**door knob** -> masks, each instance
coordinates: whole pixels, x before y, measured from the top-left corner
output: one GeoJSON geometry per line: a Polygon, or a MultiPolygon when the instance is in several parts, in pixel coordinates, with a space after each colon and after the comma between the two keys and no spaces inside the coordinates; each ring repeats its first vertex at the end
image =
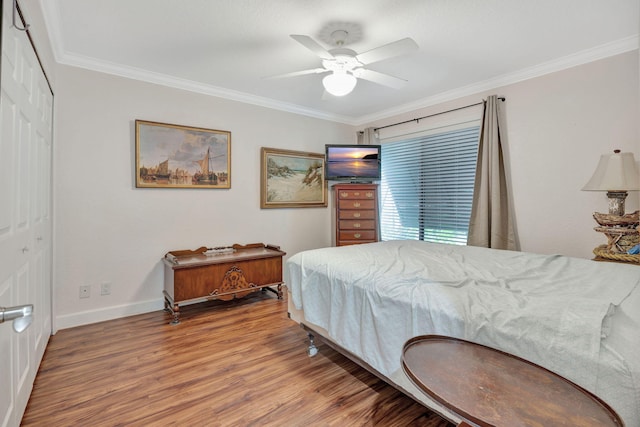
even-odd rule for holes
{"type": "Polygon", "coordinates": [[[13,328],[15,332],[19,333],[23,331],[31,324],[33,315],[33,305],[27,303],[27,305],[8,307],[0,307],[0,323],[11,320],[13,320],[13,328]]]}

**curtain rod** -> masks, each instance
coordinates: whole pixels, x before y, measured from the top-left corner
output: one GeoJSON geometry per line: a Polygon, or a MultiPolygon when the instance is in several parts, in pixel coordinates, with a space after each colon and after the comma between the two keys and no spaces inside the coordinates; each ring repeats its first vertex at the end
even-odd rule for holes
{"type": "MultiPolygon", "coordinates": [[[[378,130],[395,126],[412,122],[418,122],[423,119],[428,118],[439,115],[456,111],[480,105],[485,103],[487,101],[483,100],[484,101],[480,102],[460,107],[448,110],[417,118],[380,127],[374,128],[374,132],[378,130]]],[[[503,101],[507,99],[504,97],[500,97],[496,99],[503,101]]]]}

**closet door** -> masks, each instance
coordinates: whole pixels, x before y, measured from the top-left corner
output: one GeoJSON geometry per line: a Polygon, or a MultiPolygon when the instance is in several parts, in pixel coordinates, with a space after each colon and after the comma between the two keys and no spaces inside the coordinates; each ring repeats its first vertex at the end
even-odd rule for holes
{"type": "Polygon", "coordinates": [[[15,426],[19,425],[27,403],[39,365],[51,332],[51,265],[52,256],[51,183],[52,119],[53,97],[26,33],[12,26],[12,2],[4,0],[2,4],[2,50],[0,66],[1,89],[0,106],[0,307],[9,307],[27,304],[34,304],[33,322],[28,329],[19,334],[14,331],[10,321],[0,324],[0,426],[15,426]]]}

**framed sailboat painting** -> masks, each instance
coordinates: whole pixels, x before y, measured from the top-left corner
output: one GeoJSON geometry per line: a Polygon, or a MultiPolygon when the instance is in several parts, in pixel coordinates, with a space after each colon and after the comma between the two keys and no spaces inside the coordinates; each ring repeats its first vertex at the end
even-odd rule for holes
{"type": "Polygon", "coordinates": [[[231,187],[231,132],[147,121],[135,120],[136,158],[136,187],[143,188],[202,188],[227,189],[231,187]]]}

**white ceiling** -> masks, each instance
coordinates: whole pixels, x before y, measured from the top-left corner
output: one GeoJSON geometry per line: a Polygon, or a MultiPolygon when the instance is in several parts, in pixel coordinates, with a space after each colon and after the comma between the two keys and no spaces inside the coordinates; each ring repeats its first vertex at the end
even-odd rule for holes
{"type": "Polygon", "coordinates": [[[63,63],[328,119],[356,124],[429,105],[637,48],[640,22],[639,0],[243,0],[40,0],[57,61],[63,63]],[[368,68],[409,80],[405,88],[397,90],[360,80],[352,93],[344,97],[323,99],[322,75],[315,74],[283,79],[263,79],[267,76],[320,67],[321,60],[288,35],[307,34],[330,50],[328,33],[346,23],[353,41],[348,47],[360,53],[405,37],[413,38],[420,48],[417,52],[372,64],[368,68]]]}

